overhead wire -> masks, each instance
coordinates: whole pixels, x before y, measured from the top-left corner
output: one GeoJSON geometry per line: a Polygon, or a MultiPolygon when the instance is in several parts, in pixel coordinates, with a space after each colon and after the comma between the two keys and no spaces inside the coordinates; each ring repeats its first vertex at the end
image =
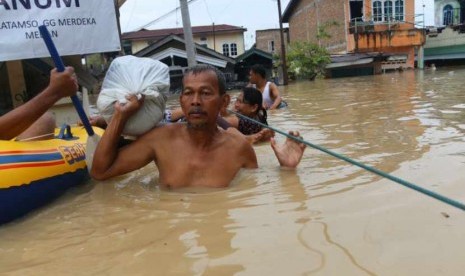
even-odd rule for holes
{"type": "Polygon", "coordinates": [[[218,16],[224,13],[224,11],[228,9],[234,1],[235,0],[232,0],[226,5],[225,6],[219,13],[218,12],[216,16],[218,16]]]}
{"type": "Polygon", "coordinates": [[[206,0],[204,0],[204,3],[206,7],[206,9],[211,21],[212,24],[214,21],[211,15],[208,4],[207,4],[206,0]]]}
{"type": "MultiPolygon", "coordinates": [[[[179,9],[180,11],[180,7],[176,7],[176,8],[168,12],[153,20],[133,30],[134,31],[138,31],[142,29],[146,28],[163,19],[164,19],[169,16],[173,13],[178,11],[179,9]]],[[[195,2],[199,0],[190,0],[186,3],[190,4],[195,2]]]]}

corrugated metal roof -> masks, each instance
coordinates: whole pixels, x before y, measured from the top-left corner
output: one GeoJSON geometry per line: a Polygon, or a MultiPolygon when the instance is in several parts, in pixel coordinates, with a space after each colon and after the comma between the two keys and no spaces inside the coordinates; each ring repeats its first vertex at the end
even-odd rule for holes
{"type": "Polygon", "coordinates": [[[237,59],[234,59],[238,62],[240,62],[254,54],[255,54],[264,58],[272,60],[272,54],[269,53],[259,49],[255,47],[252,47],[241,55],[235,58],[237,59]]]}
{"type": "MultiPolygon", "coordinates": [[[[159,51],[162,47],[167,45],[173,42],[179,42],[185,45],[185,40],[179,36],[173,35],[169,35],[153,44],[150,45],[136,53],[133,55],[140,57],[151,57],[154,53],[159,51]]],[[[197,52],[202,52],[207,55],[211,56],[215,58],[224,60],[234,65],[236,62],[233,58],[227,57],[217,52],[212,49],[201,46],[195,43],[195,47],[197,52]]],[[[185,46],[183,46],[183,51],[185,51],[185,46]]]]}

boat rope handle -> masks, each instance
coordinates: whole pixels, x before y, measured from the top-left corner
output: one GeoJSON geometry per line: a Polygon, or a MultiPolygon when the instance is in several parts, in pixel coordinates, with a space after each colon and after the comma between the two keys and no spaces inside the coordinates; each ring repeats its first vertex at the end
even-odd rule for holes
{"type": "Polygon", "coordinates": [[[301,138],[291,135],[268,125],[262,123],[251,118],[234,111],[228,110],[230,112],[242,118],[253,122],[263,127],[268,128],[274,131],[298,142],[306,145],[321,151],[335,157],[357,166],[378,175],[391,180],[406,187],[414,190],[436,199],[444,203],[448,204],[457,208],[465,211],[465,204],[437,193],[414,184],[402,179],[379,170],[373,167],[371,167],[340,154],[331,151],[325,148],[311,143],[306,141],[301,138]]]}
{"type": "Polygon", "coordinates": [[[16,141],[21,142],[34,140],[38,138],[41,138],[49,136],[53,136],[54,135],[53,131],[52,133],[49,133],[36,136],[26,138],[22,139],[16,139],[16,141]]]}

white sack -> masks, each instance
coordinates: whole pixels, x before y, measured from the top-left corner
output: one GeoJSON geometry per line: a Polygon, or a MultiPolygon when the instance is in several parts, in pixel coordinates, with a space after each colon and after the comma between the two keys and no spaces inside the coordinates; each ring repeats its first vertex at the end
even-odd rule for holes
{"type": "Polygon", "coordinates": [[[158,61],[148,58],[142,58],[131,56],[122,56],[113,60],[106,74],[102,85],[102,89],[98,97],[97,104],[100,113],[108,124],[114,112],[114,103],[117,101],[123,103],[127,101],[125,97],[130,94],[141,94],[145,95],[144,105],[128,120],[123,131],[124,135],[138,136],[146,132],[157,125],[163,118],[167,98],[164,94],[168,92],[170,82],[168,66],[158,61]]]}

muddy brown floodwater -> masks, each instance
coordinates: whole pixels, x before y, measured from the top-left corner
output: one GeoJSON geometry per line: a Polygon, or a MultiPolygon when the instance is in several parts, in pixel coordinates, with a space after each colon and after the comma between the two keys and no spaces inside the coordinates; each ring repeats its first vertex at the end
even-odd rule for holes
{"type": "MultiPolygon", "coordinates": [[[[307,149],[297,170],[280,170],[269,144],[255,146],[260,168],[241,172],[229,188],[213,190],[198,189],[170,191],[159,188],[157,168],[153,165],[104,183],[91,182],[70,191],[58,200],[18,221],[0,227],[0,274],[17,275],[261,275],[463,275],[465,271],[465,212],[311,148],[307,149]]],[[[316,144],[455,200],[465,203],[465,103],[465,68],[439,68],[435,71],[408,71],[372,76],[299,82],[280,88],[290,108],[269,113],[269,125],[282,130],[299,130],[306,141],[316,144]]],[[[279,143],[285,138],[277,136],[279,143]]]]}

